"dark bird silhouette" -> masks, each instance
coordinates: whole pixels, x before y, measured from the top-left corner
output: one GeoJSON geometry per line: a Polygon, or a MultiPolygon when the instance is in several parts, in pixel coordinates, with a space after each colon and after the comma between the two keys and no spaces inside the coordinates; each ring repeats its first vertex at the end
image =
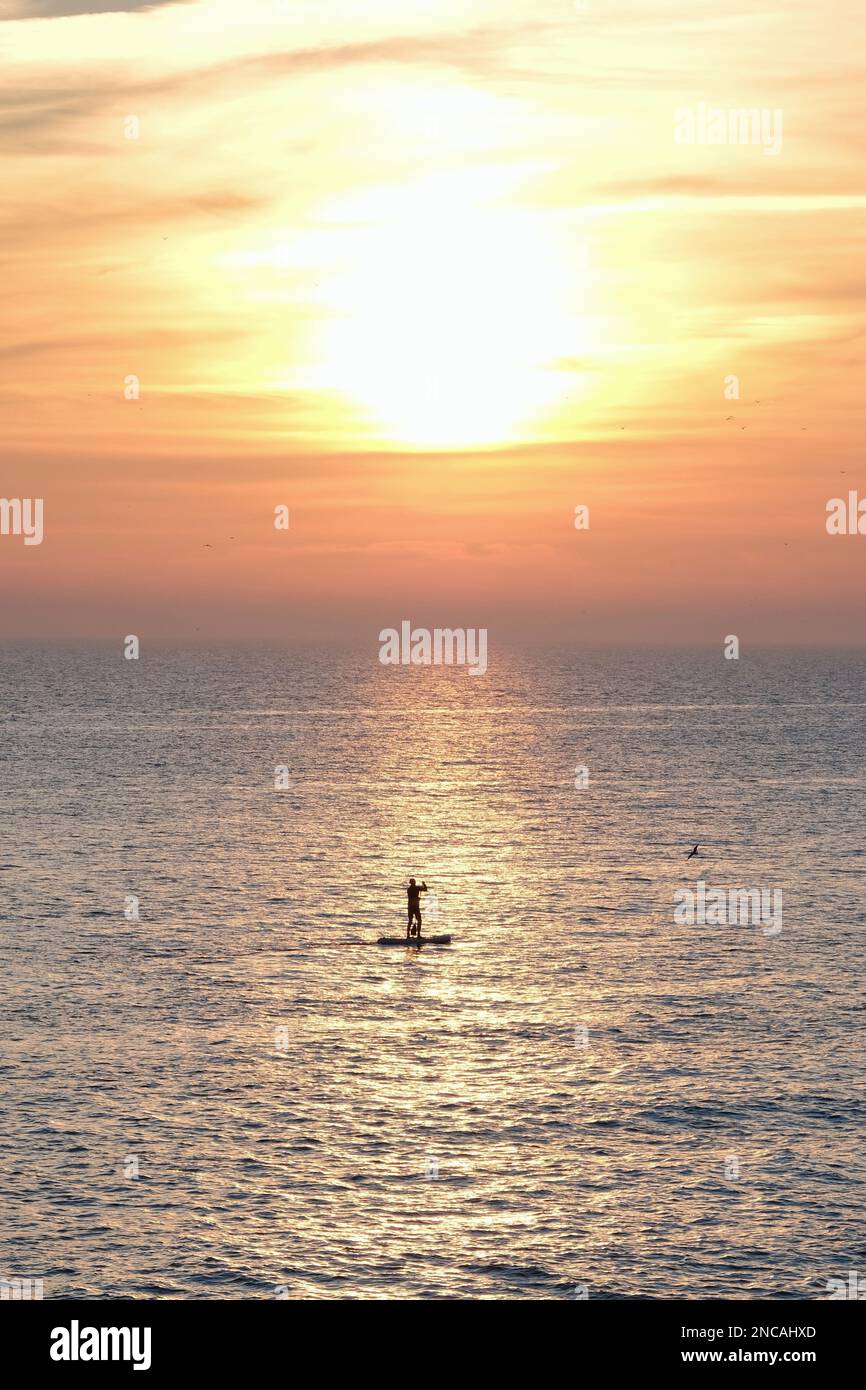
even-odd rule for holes
{"type": "Polygon", "coordinates": [[[698,844],[696,844],[691,852],[687,855],[687,859],[696,856],[698,852],[698,844]]]}

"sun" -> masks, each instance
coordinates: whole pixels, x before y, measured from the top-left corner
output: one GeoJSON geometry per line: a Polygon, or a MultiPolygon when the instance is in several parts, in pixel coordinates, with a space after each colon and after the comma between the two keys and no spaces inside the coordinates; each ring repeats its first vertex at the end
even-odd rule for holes
{"type": "Polygon", "coordinates": [[[323,355],[329,386],[363,406],[390,438],[406,448],[491,446],[514,439],[539,415],[562,400],[570,379],[556,364],[587,353],[592,345],[588,318],[582,312],[584,259],[575,251],[570,261],[541,215],[501,202],[487,203],[484,188],[465,175],[425,179],[395,192],[376,205],[374,218],[353,228],[349,264],[330,284],[331,312],[324,326],[323,355]]]}

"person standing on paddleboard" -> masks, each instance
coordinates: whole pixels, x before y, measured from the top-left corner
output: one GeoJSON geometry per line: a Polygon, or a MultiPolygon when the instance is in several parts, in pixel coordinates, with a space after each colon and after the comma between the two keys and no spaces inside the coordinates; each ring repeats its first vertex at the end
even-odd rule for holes
{"type": "Polygon", "coordinates": [[[415,878],[410,878],[407,889],[408,905],[407,939],[412,936],[420,936],[421,932],[422,920],[420,909],[420,892],[428,892],[426,883],[422,881],[421,885],[417,887],[415,878]],[[413,930],[413,920],[416,924],[417,929],[413,930]]]}

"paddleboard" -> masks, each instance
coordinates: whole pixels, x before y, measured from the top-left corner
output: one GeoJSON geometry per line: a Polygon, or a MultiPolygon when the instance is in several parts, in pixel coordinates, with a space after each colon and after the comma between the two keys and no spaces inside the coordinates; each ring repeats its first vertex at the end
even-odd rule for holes
{"type": "Polygon", "coordinates": [[[426,937],[379,937],[377,944],[381,946],[419,946],[425,944],[450,944],[452,940],[451,935],[435,935],[426,937]]]}

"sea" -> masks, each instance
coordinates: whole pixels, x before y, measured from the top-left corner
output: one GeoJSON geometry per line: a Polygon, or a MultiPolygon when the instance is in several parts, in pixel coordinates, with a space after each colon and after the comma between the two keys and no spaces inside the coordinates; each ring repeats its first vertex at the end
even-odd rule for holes
{"type": "Polygon", "coordinates": [[[864,1158],[866,653],[824,649],[642,649],[496,644],[483,677],[458,666],[382,666],[376,641],[358,647],[142,645],[138,659],[125,659],[122,643],[6,644],[0,662],[0,1083],[2,1087],[0,1279],[43,1280],[44,1299],[544,1300],[829,1298],[832,1281],[866,1269],[864,1158]],[[778,917],[683,921],[676,905],[699,888],[780,893],[778,917]],[[378,947],[378,936],[405,933],[408,876],[425,881],[424,934],[451,934],[450,946],[378,947]]]}

